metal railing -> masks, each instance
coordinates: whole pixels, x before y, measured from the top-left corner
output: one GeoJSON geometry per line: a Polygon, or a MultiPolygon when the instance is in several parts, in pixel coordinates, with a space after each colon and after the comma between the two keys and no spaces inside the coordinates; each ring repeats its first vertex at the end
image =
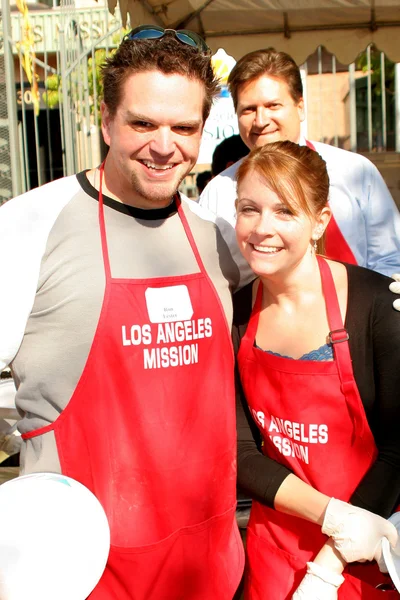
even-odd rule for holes
{"type": "Polygon", "coordinates": [[[399,110],[400,103],[399,86],[399,67],[386,58],[383,52],[370,46],[358,57],[356,62],[347,66],[339,64],[335,57],[320,47],[301,67],[306,85],[305,93],[307,121],[305,131],[310,138],[355,151],[377,152],[392,151],[400,151],[400,133],[399,110]]]}
{"type": "MultiPolygon", "coordinates": [[[[77,9],[67,0],[63,0],[63,7],[39,14],[32,12],[30,19],[35,42],[35,71],[39,79],[39,114],[35,113],[31,87],[22,68],[22,21],[19,13],[12,14],[7,22],[4,9],[9,0],[1,0],[3,11],[0,32],[3,42],[0,53],[0,203],[14,195],[65,175],[98,165],[105,153],[100,127],[100,100],[102,91],[99,70],[100,63],[119,43],[124,33],[118,12],[112,17],[107,8],[77,9]]],[[[335,57],[319,47],[301,68],[306,108],[304,132],[311,139],[318,140],[354,151],[400,151],[400,65],[394,65],[383,54],[371,47],[350,66],[340,65],[335,57]]]]}
{"type": "MultiPolygon", "coordinates": [[[[112,17],[107,8],[77,10],[65,0],[60,10],[30,15],[31,26],[35,39],[34,71],[39,80],[39,114],[34,110],[33,87],[28,81],[23,69],[23,22],[19,14],[13,14],[9,20],[9,28],[5,29],[2,18],[0,33],[4,38],[4,53],[0,52],[0,73],[11,82],[4,96],[14,109],[14,115],[4,114],[8,104],[2,102],[0,110],[0,153],[3,144],[10,163],[7,168],[9,174],[13,173],[14,186],[5,186],[0,196],[0,202],[39,185],[99,164],[105,150],[100,129],[101,82],[99,76],[99,65],[104,59],[121,41],[124,32],[118,12],[112,17]],[[11,163],[13,154],[18,157],[19,165],[13,169],[11,163]],[[13,145],[5,144],[10,137],[13,141],[13,145]],[[12,134],[12,124],[19,133],[12,134]],[[3,133],[2,124],[7,124],[3,133]]],[[[2,0],[3,9],[8,0],[2,0]]],[[[0,163],[0,190],[2,184],[0,163]]]]}

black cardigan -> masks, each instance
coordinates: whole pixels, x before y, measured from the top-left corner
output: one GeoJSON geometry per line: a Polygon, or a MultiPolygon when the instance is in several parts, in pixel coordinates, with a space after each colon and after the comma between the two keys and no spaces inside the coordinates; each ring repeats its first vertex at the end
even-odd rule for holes
{"type": "MultiPolygon", "coordinates": [[[[348,301],[345,326],[349,334],[349,342],[354,374],[369,425],[372,431],[379,453],[376,461],[357,488],[351,499],[352,503],[387,518],[394,511],[400,497],[400,313],[393,309],[392,304],[395,297],[388,289],[390,278],[364,268],[346,265],[348,276],[348,301]]],[[[291,471],[277,462],[260,454],[260,434],[250,414],[237,375],[238,480],[239,486],[252,497],[273,508],[275,496],[281,484],[291,471]]],[[[252,284],[248,284],[234,295],[233,341],[236,353],[247,327],[251,312],[252,296],[252,284]]]]}

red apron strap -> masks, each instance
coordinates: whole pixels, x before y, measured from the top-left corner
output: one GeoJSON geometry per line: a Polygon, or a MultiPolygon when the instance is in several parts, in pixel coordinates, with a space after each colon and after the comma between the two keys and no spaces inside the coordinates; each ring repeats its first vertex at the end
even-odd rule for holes
{"type": "MultiPolygon", "coordinates": [[[[178,214],[179,214],[184,230],[192,250],[201,273],[206,279],[211,287],[211,288],[219,306],[222,313],[225,316],[225,312],[220,298],[210,277],[206,269],[205,268],[195,241],[182,206],[182,202],[178,192],[174,198],[176,202],[178,214]]],[[[231,335],[230,327],[226,318],[225,317],[225,321],[229,336],[231,335]]],[[[233,352],[233,346],[232,348],[232,354],[233,352]]]]}
{"type": "Polygon", "coordinates": [[[256,298],[251,314],[246,333],[246,336],[242,339],[242,343],[247,341],[252,348],[255,340],[259,319],[260,312],[261,308],[263,293],[263,286],[261,280],[259,280],[256,298]]]}
{"type": "Polygon", "coordinates": [[[364,427],[363,410],[360,404],[359,394],[355,388],[355,383],[349,346],[348,342],[349,338],[348,332],[344,327],[336,291],[331,271],[327,262],[322,257],[317,256],[318,263],[321,273],[322,284],[327,310],[328,323],[330,328],[329,337],[330,342],[333,346],[334,355],[337,363],[338,372],[341,383],[342,392],[347,396],[349,408],[358,434],[362,436],[364,432],[364,427]]]}
{"type": "Polygon", "coordinates": [[[42,427],[38,429],[33,430],[29,432],[21,434],[21,438],[24,440],[32,439],[33,438],[44,434],[54,430],[54,423],[42,427]]]}
{"type": "Polygon", "coordinates": [[[100,167],[99,171],[100,175],[99,192],[98,200],[99,208],[99,223],[101,239],[103,257],[106,280],[108,282],[111,278],[111,273],[109,257],[107,239],[106,235],[104,214],[103,197],[102,188],[104,171],[105,159],[100,167]]]}
{"type": "Polygon", "coordinates": [[[316,149],[314,145],[313,145],[311,141],[307,140],[306,141],[306,146],[310,148],[311,150],[316,151],[316,149]]]}
{"type": "Polygon", "coordinates": [[[178,213],[180,217],[183,227],[189,242],[197,263],[202,274],[206,276],[209,279],[199,252],[199,251],[195,242],[185,214],[182,207],[182,202],[180,197],[178,193],[177,193],[174,198],[176,202],[178,213]]]}
{"type": "Polygon", "coordinates": [[[331,218],[326,229],[325,250],[326,256],[335,260],[339,260],[349,264],[358,265],[357,261],[355,258],[338,225],[332,213],[331,218]]]}
{"type": "MultiPolygon", "coordinates": [[[[332,213],[332,215],[326,230],[326,235],[325,246],[326,256],[335,260],[339,260],[351,264],[358,264],[350,247],[344,237],[332,213]]],[[[315,152],[316,150],[315,146],[308,140],[306,140],[306,145],[315,152]]]]}
{"type": "MultiPolygon", "coordinates": [[[[103,199],[102,187],[103,183],[104,167],[105,162],[104,160],[100,167],[99,202],[99,219],[104,266],[105,268],[106,280],[111,280],[111,272],[108,249],[105,225],[103,199]]],[[[209,279],[192,234],[182,207],[181,200],[178,193],[174,197],[177,206],[177,210],[192,250],[201,273],[209,279]]]]}

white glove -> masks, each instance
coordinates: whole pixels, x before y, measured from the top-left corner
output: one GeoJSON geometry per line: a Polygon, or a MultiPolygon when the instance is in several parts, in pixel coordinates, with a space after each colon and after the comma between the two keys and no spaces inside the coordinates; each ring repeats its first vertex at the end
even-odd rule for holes
{"type": "Polygon", "coordinates": [[[332,497],[327,506],[322,527],[322,532],[332,538],[335,547],[345,561],[349,563],[359,561],[369,561],[376,560],[379,564],[382,553],[381,542],[383,537],[387,537],[391,546],[395,547],[398,540],[398,535],[395,526],[387,520],[371,512],[336,499],[332,497]]]}
{"type": "Polygon", "coordinates": [[[338,589],[344,580],[344,577],[312,562],[307,562],[307,572],[296,591],[292,597],[292,600],[336,600],[338,597],[338,589]]]}
{"type": "MultiPolygon", "coordinates": [[[[389,290],[395,294],[400,294],[400,273],[396,273],[391,276],[395,281],[392,282],[389,286],[389,290]]],[[[400,311],[400,297],[399,299],[395,299],[393,303],[393,307],[397,310],[400,311]]]]}

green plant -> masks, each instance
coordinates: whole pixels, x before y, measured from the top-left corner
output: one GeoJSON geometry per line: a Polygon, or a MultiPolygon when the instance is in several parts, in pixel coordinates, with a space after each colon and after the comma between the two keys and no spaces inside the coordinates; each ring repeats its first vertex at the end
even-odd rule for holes
{"type": "MultiPolygon", "coordinates": [[[[380,97],[382,94],[382,83],[381,52],[374,46],[372,46],[370,54],[371,86],[375,95],[380,97]]],[[[386,57],[385,58],[385,83],[384,87],[387,94],[394,95],[395,91],[395,64],[386,57]]],[[[356,62],[357,69],[361,70],[363,73],[368,74],[368,56],[366,51],[360,54],[356,62]]]]}
{"type": "MultiPolygon", "coordinates": [[[[72,73],[68,79],[68,86],[75,99],[75,104],[78,115],[80,111],[77,90],[78,86],[82,81],[86,83],[90,112],[91,116],[97,114],[98,125],[100,122],[100,104],[103,94],[103,87],[101,73],[101,67],[107,57],[111,56],[115,52],[115,48],[107,50],[102,48],[97,50],[84,62],[82,61],[72,73]]],[[[63,82],[59,74],[52,74],[46,78],[45,83],[46,90],[43,95],[43,100],[50,109],[55,108],[59,105],[62,89],[63,82]]]]}
{"type": "Polygon", "coordinates": [[[57,107],[59,102],[59,89],[61,84],[60,81],[61,77],[57,74],[52,74],[46,78],[45,82],[45,86],[46,90],[43,94],[43,99],[47,106],[51,109],[57,107]]]}

